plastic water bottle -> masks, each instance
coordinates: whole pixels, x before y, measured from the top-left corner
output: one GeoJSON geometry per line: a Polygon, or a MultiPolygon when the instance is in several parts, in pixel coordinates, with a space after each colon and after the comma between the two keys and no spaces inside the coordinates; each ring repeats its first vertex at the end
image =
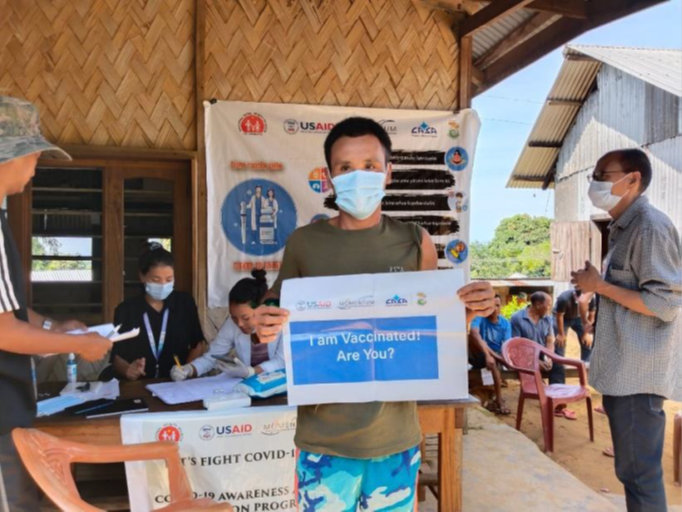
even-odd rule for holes
{"type": "Polygon", "coordinates": [[[75,359],[75,353],[70,353],[68,357],[66,368],[67,383],[77,383],[77,365],[75,359]]]}

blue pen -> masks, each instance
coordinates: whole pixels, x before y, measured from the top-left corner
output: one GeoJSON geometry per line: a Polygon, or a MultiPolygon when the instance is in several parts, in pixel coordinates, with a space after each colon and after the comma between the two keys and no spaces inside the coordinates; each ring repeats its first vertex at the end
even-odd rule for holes
{"type": "Polygon", "coordinates": [[[112,405],[115,401],[111,401],[111,402],[103,404],[100,404],[96,406],[83,410],[80,411],[76,414],[83,414],[112,405]]]}

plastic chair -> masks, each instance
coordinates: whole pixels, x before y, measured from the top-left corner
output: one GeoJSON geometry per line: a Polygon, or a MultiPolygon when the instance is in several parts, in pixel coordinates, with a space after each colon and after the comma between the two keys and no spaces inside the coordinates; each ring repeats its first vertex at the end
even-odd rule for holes
{"type": "Polygon", "coordinates": [[[587,378],[585,364],[578,360],[563,358],[549,351],[537,343],[525,338],[512,338],[503,345],[502,352],[506,365],[511,369],[518,372],[521,386],[517,414],[516,429],[520,430],[525,399],[535,399],[540,401],[541,413],[543,428],[545,451],[549,453],[554,452],[554,412],[557,405],[586,400],[589,425],[590,441],[594,442],[594,431],[590,391],[587,385],[587,378]],[[562,364],[576,367],[579,372],[580,385],[553,384],[548,386],[543,382],[540,366],[540,353],[553,360],[553,364],[562,364]]]}
{"type": "Polygon", "coordinates": [[[682,485],[682,411],[675,416],[674,423],[673,446],[673,454],[674,480],[676,485],[682,485]]]}
{"type": "Polygon", "coordinates": [[[84,512],[93,512],[103,510],[92,506],[82,500],[73,478],[70,466],[74,463],[108,463],[149,460],[165,460],[169,473],[171,504],[159,510],[170,512],[194,510],[217,510],[233,512],[233,507],[225,503],[218,504],[209,499],[193,500],[191,488],[180,459],[177,444],[169,442],[160,442],[131,445],[98,446],[62,440],[34,429],[14,429],[12,436],[18,452],[27,470],[37,484],[56,506],[63,510],[76,510],[84,512]]]}

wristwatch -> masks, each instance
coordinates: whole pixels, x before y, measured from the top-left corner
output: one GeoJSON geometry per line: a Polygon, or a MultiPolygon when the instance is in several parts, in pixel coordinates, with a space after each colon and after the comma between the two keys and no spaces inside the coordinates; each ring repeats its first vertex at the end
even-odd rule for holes
{"type": "Polygon", "coordinates": [[[52,326],[52,322],[49,318],[45,318],[45,319],[42,325],[42,328],[49,331],[49,329],[50,331],[52,326]]]}

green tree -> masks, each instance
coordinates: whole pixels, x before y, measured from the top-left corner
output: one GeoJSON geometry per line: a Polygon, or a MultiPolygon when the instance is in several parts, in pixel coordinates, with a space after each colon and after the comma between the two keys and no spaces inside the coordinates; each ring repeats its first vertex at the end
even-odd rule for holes
{"type": "MultiPolygon", "coordinates": [[[[72,260],[47,260],[33,259],[32,264],[32,270],[39,271],[68,270],[90,270],[92,267],[90,261],[72,260]]],[[[61,244],[58,239],[46,237],[32,237],[32,256],[60,256],[61,244]]]]}
{"type": "Polygon", "coordinates": [[[550,273],[551,250],[550,239],[550,231],[551,219],[544,217],[535,217],[525,214],[519,214],[502,220],[496,230],[494,238],[487,244],[476,242],[471,244],[470,253],[472,268],[472,278],[506,278],[516,273],[520,273],[529,277],[548,277],[550,273]]]}

